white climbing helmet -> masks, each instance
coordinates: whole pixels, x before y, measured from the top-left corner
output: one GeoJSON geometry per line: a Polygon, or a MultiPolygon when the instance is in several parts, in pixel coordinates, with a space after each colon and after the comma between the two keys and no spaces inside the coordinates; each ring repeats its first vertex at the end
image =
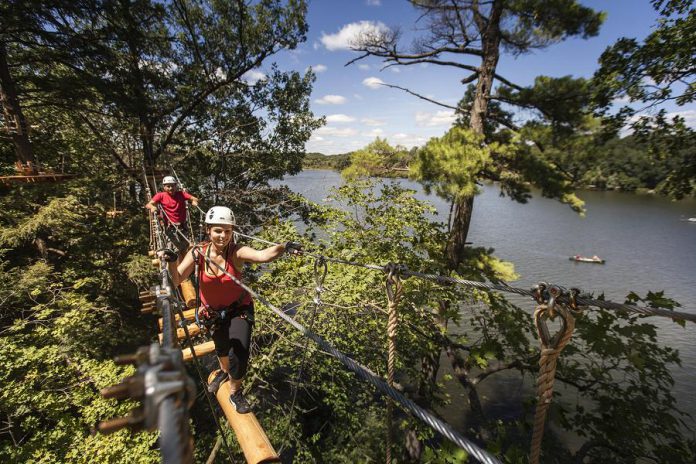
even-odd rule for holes
{"type": "Polygon", "coordinates": [[[233,213],[230,208],[222,206],[215,206],[210,208],[206,214],[205,219],[205,224],[226,225],[235,225],[235,218],[233,213]]]}
{"type": "Polygon", "coordinates": [[[179,184],[173,176],[165,176],[163,179],[162,183],[163,185],[172,184],[179,184]]]}

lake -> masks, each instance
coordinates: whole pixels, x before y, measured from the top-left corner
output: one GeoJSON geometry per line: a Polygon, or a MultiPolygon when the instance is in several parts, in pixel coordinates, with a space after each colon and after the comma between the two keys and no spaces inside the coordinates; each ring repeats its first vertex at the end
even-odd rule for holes
{"type": "MultiPolygon", "coordinates": [[[[493,185],[485,186],[475,202],[468,240],[474,245],[494,248],[498,257],[513,262],[520,279],[510,284],[515,287],[530,288],[540,280],[599,294],[604,293],[609,300],[621,302],[631,290],[643,296],[649,291],[665,290],[665,295],[681,303],[679,310],[696,314],[696,224],[685,221],[686,217],[696,217],[696,199],[675,202],[653,195],[616,192],[583,191],[578,194],[586,203],[586,217],[579,216],[568,207],[556,201],[536,196],[527,204],[520,204],[499,196],[499,190],[493,185]],[[607,260],[605,265],[570,262],[567,257],[578,254],[588,256],[597,255],[607,260]]],[[[693,388],[696,382],[696,324],[689,323],[683,328],[664,318],[655,317],[649,320],[659,328],[658,335],[660,341],[680,351],[683,367],[672,369],[675,382],[673,393],[678,400],[680,409],[696,418],[696,395],[693,388]]],[[[313,169],[274,183],[283,184],[312,201],[320,203],[328,195],[331,188],[342,184],[340,173],[313,169]]],[[[416,197],[431,202],[438,210],[440,221],[447,221],[449,205],[435,195],[427,196],[418,183],[400,178],[399,183],[416,191],[416,197]]],[[[533,313],[534,305],[531,300],[508,295],[511,300],[533,313]]],[[[460,418],[454,415],[444,414],[454,426],[461,425],[460,418]]],[[[502,408],[510,405],[501,399],[497,406],[502,408]]],[[[522,385],[509,385],[519,391],[522,385]]]]}

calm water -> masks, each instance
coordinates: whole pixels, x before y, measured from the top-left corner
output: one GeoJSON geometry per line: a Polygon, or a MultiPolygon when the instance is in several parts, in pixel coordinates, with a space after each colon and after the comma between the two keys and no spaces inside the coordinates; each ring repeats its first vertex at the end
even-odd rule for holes
{"type": "MultiPolygon", "coordinates": [[[[682,303],[682,311],[696,313],[696,224],[683,221],[684,217],[696,217],[696,199],[673,202],[660,197],[616,192],[583,192],[579,195],[586,203],[587,214],[584,219],[554,200],[536,197],[524,206],[499,196],[497,187],[487,185],[475,201],[469,239],[475,245],[495,248],[498,257],[513,262],[520,279],[511,285],[527,289],[541,280],[596,293],[604,292],[608,299],[621,302],[631,290],[643,295],[649,291],[665,290],[665,295],[682,303]],[[605,265],[573,263],[567,257],[575,254],[600,256],[608,261],[605,265]]],[[[680,350],[683,366],[674,370],[675,384],[673,394],[678,398],[681,409],[696,417],[696,394],[693,388],[696,383],[696,324],[688,323],[685,329],[663,318],[655,317],[650,321],[659,327],[659,340],[680,350]]],[[[331,171],[305,171],[280,182],[314,202],[321,202],[329,193],[330,188],[339,186],[342,181],[338,173],[331,171]]],[[[417,183],[399,179],[401,184],[417,191],[416,197],[430,202],[437,208],[441,222],[447,219],[448,205],[438,197],[425,195],[417,183]]],[[[533,311],[531,300],[521,305],[533,311]]],[[[519,390],[522,385],[510,386],[519,390]]],[[[525,300],[513,300],[518,304],[525,300]]],[[[448,417],[456,422],[457,417],[448,417]]]]}

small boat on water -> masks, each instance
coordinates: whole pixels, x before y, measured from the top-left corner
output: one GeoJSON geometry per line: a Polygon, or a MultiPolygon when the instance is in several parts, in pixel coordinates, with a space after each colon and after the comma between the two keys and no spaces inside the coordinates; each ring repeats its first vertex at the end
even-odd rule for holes
{"type": "Polygon", "coordinates": [[[605,264],[605,260],[600,258],[596,255],[592,257],[586,257],[578,255],[573,256],[569,257],[569,260],[579,262],[593,263],[600,264],[605,264]]]}
{"type": "Polygon", "coordinates": [[[687,221],[690,222],[696,223],[696,217],[690,217],[692,218],[688,218],[687,221]]]}

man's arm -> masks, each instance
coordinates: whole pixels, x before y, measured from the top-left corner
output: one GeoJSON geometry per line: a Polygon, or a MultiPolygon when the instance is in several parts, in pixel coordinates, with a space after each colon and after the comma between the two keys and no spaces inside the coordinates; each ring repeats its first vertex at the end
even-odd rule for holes
{"type": "Polygon", "coordinates": [[[154,195],[151,199],[144,207],[148,209],[154,213],[157,213],[157,208],[156,203],[160,202],[161,200],[161,196],[159,192],[158,193],[154,195]]]}

